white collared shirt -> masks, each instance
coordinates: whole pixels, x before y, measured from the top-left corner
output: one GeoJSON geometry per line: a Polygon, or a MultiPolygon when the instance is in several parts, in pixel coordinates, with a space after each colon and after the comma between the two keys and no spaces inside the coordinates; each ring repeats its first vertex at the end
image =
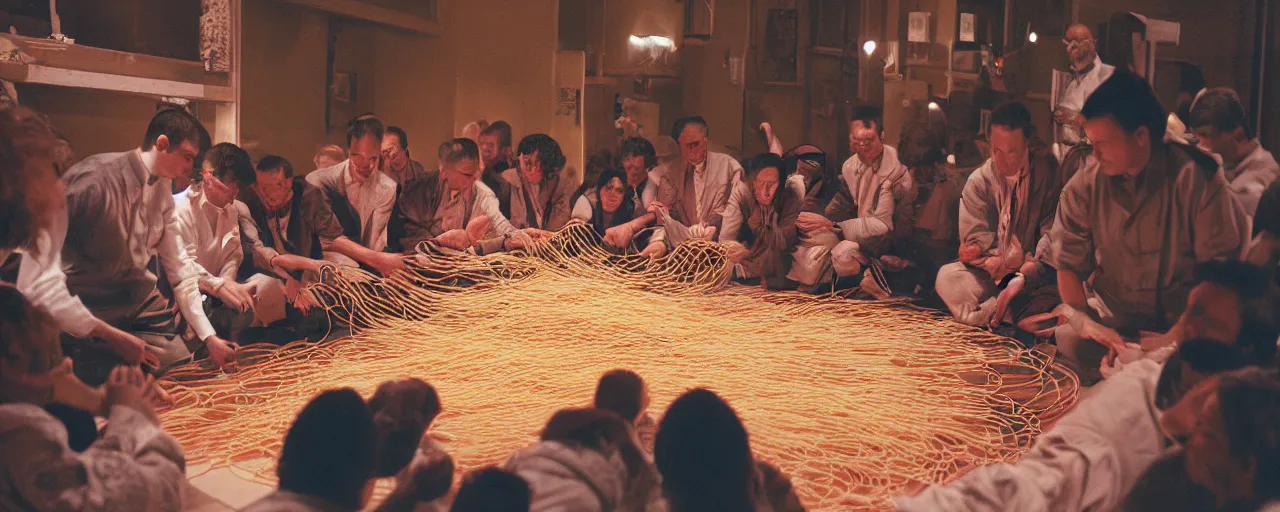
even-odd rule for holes
{"type": "MultiPolygon", "coordinates": [[[[15,286],[32,304],[48,312],[62,332],[81,338],[88,338],[97,324],[97,319],[78,298],[70,294],[62,268],[62,250],[67,232],[67,211],[59,209],[46,231],[41,231],[31,243],[17,251],[21,254],[20,268],[15,286]]],[[[0,250],[0,262],[8,256],[0,250]]]]}
{"type": "MultiPolygon", "coordinates": [[[[1115,67],[1104,63],[1096,55],[1091,68],[1088,72],[1072,76],[1068,81],[1058,104],[1060,108],[1080,112],[1089,96],[1105,81],[1113,74],[1115,67]]],[[[1069,144],[1074,144],[1080,141],[1080,134],[1075,128],[1061,127],[1060,135],[1063,141],[1069,144]]]]}
{"type": "Polygon", "coordinates": [[[695,165],[693,170],[694,174],[695,202],[695,210],[701,214],[702,210],[703,193],[705,189],[707,160],[705,160],[701,163],[695,165]]]}
{"type": "Polygon", "coordinates": [[[374,211],[377,205],[376,192],[376,181],[377,175],[371,175],[362,181],[358,177],[352,168],[352,164],[349,163],[344,172],[344,181],[347,193],[347,199],[358,214],[361,222],[366,222],[374,215],[374,211]]]}
{"type": "Polygon", "coordinates": [[[214,290],[227,281],[235,282],[243,258],[238,211],[234,202],[221,209],[211,203],[203,192],[201,184],[193,184],[189,189],[174,196],[175,210],[179,229],[187,252],[204,271],[200,280],[214,290]]]}

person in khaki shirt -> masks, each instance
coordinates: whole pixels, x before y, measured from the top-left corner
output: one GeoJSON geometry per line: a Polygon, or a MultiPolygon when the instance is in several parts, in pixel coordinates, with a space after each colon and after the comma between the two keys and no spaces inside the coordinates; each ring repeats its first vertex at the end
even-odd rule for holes
{"type": "Polygon", "coordinates": [[[1099,365],[1108,352],[1117,353],[1144,331],[1165,332],[1183,310],[1191,285],[1192,266],[1215,258],[1240,259],[1247,238],[1244,227],[1247,221],[1213,158],[1196,149],[1164,137],[1167,116],[1147,82],[1132,73],[1119,71],[1100,86],[1083,106],[1084,129],[1094,146],[1093,161],[1073,177],[1064,188],[1051,234],[1051,261],[1056,270],[1062,304],[1057,313],[1067,322],[1054,330],[1059,350],[1087,382],[1097,378],[1099,365]]]}
{"type": "MultiPolygon", "coordinates": [[[[673,248],[691,237],[718,240],[723,215],[730,197],[743,172],[742,166],[732,156],[708,150],[709,127],[701,116],[692,116],[675,121],[672,130],[672,136],[680,146],[680,157],[654,170],[643,194],[646,210],[654,214],[668,247],[673,248]]],[[[666,252],[662,247],[644,251],[647,255],[660,256],[666,252]]]]}
{"type": "Polygon", "coordinates": [[[1239,96],[1235,91],[1225,88],[1215,88],[1205,92],[1195,101],[1189,116],[1189,126],[1199,140],[1200,147],[1222,158],[1224,176],[1229,183],[1231,192],[1241,204],[1246,214],[1254,215],[1264,191],[1280,177],[1280,167],[1272,153],[1263,148],[1258,140],[1239,96]]]}
{"type": "Polygon", "coordinates": [[[532,134],[523,138],[517,146],[518,168],[509,169],[502,173],[503,186],[493,192],[497,194],[505,194],[510,213],[508,219],[515,228],[523,230],[529,229],[556,232],[570,221],[572,208],[571,201],[579,184],[563,173],[566,161],[559,144],[547,134],[532,134]]]}

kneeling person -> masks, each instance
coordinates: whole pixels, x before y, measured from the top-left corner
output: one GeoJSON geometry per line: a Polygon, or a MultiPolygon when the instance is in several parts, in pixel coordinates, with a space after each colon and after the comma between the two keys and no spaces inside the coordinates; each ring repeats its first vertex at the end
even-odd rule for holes
{"type": "Polygon", "coordinates": [[[803,200],[803,192],[789,185],[787,168],[781,156],[767,153],[748,160],[744,180],[735,184],[723,217],[721,240],[729,246],[730,259],[735,262],[735,274],[740,279],[785,279],[790,267],[791,254],[795,249],[798,239],[796,224],[803,200]]]}

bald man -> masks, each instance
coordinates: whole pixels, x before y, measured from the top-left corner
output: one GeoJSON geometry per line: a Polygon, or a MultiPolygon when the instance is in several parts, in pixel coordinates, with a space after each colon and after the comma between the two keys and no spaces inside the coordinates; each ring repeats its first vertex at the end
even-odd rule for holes
{"type": "Polygon", "coordinates": [[[1086,100],[1101,83],[1111,76],[1115,69],[1113,66],[1102,63],[1097,53],[1096,40],[1088,27],[1081,24],[1075,24],[1068,28],[1065,41],[1069,60],[1069,79],[1065,87],[1061,90],[1054,116],[1055,127],[1059,132],[1058,142],[1070,146],[1078,144],[1082,136],[1083,119],[1079,114],[1086,100]]]}

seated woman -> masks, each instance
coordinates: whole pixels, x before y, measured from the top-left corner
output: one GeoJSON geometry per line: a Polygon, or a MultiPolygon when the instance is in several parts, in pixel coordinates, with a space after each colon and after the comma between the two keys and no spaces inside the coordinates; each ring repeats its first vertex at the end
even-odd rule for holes
{"type": "Polygon", "coordinates": [[[634,197],[634,192],[628,183],[624,173],[616,169],[609,169],[602,172],[594,186],[578,198],[573,210],[573,219],[590,225],[596,233],[604,239],[607,247],[615,249],[639,249],[632,243],[645,228],[645,223],[634,197]],[[629,229],[619,230],[612,229],[626,224],[629,229]],[[618,236],[621,231],[622,237],[618,236]]]}
{"type": "Polygon", "coordinates": [[[760,280],[767,286],[777,288],[795,284],[786,279],[799,236],[795,223],[804,200],[802,192],[788,182],[789,170],[780,156],[767,152],[747,161],[743,180],[735,185],[723,216],[721,239],[728,247],[730,260],[735,263],[735,277],[744,280],[760,280]]]}

